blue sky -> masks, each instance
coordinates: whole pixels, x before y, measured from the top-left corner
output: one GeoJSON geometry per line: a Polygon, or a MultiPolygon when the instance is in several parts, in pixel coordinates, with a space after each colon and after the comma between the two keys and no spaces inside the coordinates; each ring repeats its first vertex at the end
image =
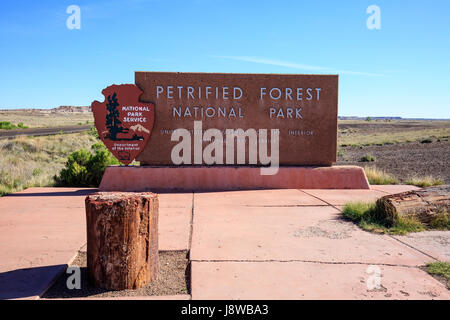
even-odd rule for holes
{"type": "Polygon", "coordinates": [[[450,118],[450,1],[378,1],[255,1],[195,0],[173,1],[166,0],[36,1],[2,1],[0,8],[0,108],[50,108],[62,105],[89,105],[94,100],[104,101],[100,91],[109,84],[134,83],[134,71],[234,72],[241,73],[264,73],[339,74],[339,115],[450,118]],[[81,8],[81,30],[68,30],[66,8],[73,3],[81,8]],[[381,13],[381,30],[369,30],[366,25],[367,17],[366,8],[373,4],[379,6],[381,13]]]}

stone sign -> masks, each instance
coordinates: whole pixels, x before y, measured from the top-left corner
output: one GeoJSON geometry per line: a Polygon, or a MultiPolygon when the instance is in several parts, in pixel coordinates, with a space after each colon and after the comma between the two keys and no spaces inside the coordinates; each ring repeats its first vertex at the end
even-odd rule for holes
{"type": "Polygon", "coordinates": [[[92,105],[96,126],[103,142],[120,161],[127,165],[136,158],[143,165],[232,165],[269,166],[277,169],[279,165],[330,165],[336,161],[337,129],[338,75],[227,74],[150,72],[135,72],[135,84],[113,85],[103,90],[106,101],[102,103],[95,101],[92,105]]]}
{"type": "Polygon", "coordinates": [[[135,72],[135,83],[143,92],[139,101],[155,104],[155,124],[148,143],[137,159],[142,165],[205,164],[234,165],[262,165],[261,152],[266,147],[267,154],[278,152],[270,145],[277,141],[279,149],[279,165],[330,165],[336,161],[337,137],[338,75],[254,74],[182,73],[155,72],[135,72]],[[182,151],[189,153],[182,163],[173,163],[173,152],[180,140],[173,137],[174,129],[186,129],[194,134],[191,147],[182,151]],[[223,150],[215,150],[215,162],[207,161],[201,155],[212,141],[223,137],[223,150]],[[228,139],[227,134],[241,128],[245,134],[240,137],[228,139]],[[236,156],[237,149],[246,146],[245,160],[236,156]],[[207,129],[219,129],[211,140],[211,134],[206,135],[207,129]],[[252,135],[256,135],[256,140],[252,141],[252,135]],[[235,154],[230,155],[229,150],[235,154]]]}
{"type": "Polygon", "coordinates": [[[105,97],[105,101],[102,103],[94,101],[91,106],[99,136],[103,142],[118,160],[127,165],[133,161],[136,157],[145,147],[151,134],[154,122],[154,105],[151,103],[143,103],[139,101],[139,96],[143,93],[136,85],[128,84],[122,85],[113,85],[104,89],[102,93],[105,97]]]}

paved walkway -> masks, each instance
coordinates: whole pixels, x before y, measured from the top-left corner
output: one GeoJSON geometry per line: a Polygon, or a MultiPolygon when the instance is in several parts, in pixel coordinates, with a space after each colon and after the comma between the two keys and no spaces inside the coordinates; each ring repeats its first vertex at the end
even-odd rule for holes
{"type": "MultiPolygon", "coordinates": [[[[414,188],[410,186],[373,186],[372,190],[271,190],[195,193],[160,194],[159,250],[190,250],[191,268],[191,296],[159,297],[140,297],[144,299],[159,299],[163,298],[194,299],[450,299],[450,290],[418,267],[436,260],[450,261],[450,232],[435,231],[399,236],[377,235],[363,231],[351,223],[340,219],[340,208],[349,201],[372,201],[386,194],[404,191],[414,188]],[[373,290],[370,285],[376,283],[378,278],[381,285],[373,290]]],[[[96,189],[50,188],[32,188],[0,199],[0,299],[37,299],[63,271],[86,242],[84,197],[96,189]]]]}

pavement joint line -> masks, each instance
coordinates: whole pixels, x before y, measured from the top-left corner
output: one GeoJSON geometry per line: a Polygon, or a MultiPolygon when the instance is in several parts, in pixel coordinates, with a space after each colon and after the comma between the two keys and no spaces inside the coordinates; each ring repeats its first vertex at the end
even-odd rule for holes
{"type": "Polygon", "coordinates": [[[370,190],[384,193],[387,195],[390,195],[391,193],[386,191],[373,189],[370,189],[370,190]]]}
{"type": "Polygon", "coordinates": [[[185,249],[176,249],[174,250],[158,250],[159,253],[164,253],[173,252],[171,253],[175,252],[180,253],[189,252],[189,250],[185,249]]]}
{"type": "MultiPolygon", "coordinates": [[[[380,190],[368,189],[371,191],[372,191],[383,194],[385,192],[380,190]]],[[[392,193],[387,193],[390,194],[392,193]]]]}
{"type": "Polygon", "coordinates": [[[189,240],[187,254],[188,264],[187,268],[189,268],[189,295],[189,299],[187,300],[192,300],[192,261],[190,256],[191,254],[192,240],[193,236],[194,220],[194,208],[195,196],[195,192],[192,192],[191,216],[190,223],[189,240]]]}
{"type": "Polygon", "coordinates": [[[273,208],[282,207],[324,207],[331,206],[327,204],[319,205],[303,205],[299,204],[301,205],[242,205],[245,207],[275,207],[273,208]]]}
{"type": "Polygon", "coordinates": [[[178,208],[185,208],[185,206],[161,206],[158,208],[162,209],[161,208],[165,209],[178,208]]]}
{"type": "Polygon", "coordinates": [[[78,249],[76,253],[67,263],[68,266],[70,266],[75,260],[78,255],[82,252],[88,252],[86,251],[82,251],[81,248],[83,248],[84,245],[79,248],[81,249],[78,249]]]}
{"type": "MultiPolygon", "coordinates": [[[[48,282],[43,290],[37,294],[35,298],[32,300],[40,300],[43,295],[50,289],[68,268],[69,264],[66,264],[65,267],[62,267],[61,271],[60,271],[48,282]]],[[[72,259],[69,260],[74,260],[78,253],[78,251],[72,259]]]]}
{"type": "Polygon", "coordinates": [[[414,265],[416,266],[399,264],[380,263],[358,262],[342,262],[336,261],[338,262],[307,260],[299,260],[295,259],[289,260],[279,260],[275,259],[261,260],[257,260],[249,259],[247,260],[190,260],[190,262],[223,263],[245,262],[260,263],[274,262],[287,263],[297,262],[304,263],[326,264],[333,265],[372,265],[387,266],[394,267],[415,268],[419,268],[425,265],[414,265]]]}
{"type": "MultiPolygon", "coordinates": [[[[418,252],[435,260],[436,261],[438,261],[438,259],[430,255],[425,252],[418,249],[396,238],[391,235],[387,235],[391,238],[412,249],[417,251],[418,252]]],[[[331,204],[326,201],[319,198],[303,190],[299,189],[296,189],[303,192],[305,192],[304,193],[314,197],[326,203],[330,206],[334,207],[336,209],[340,212],[342,212],[342,209],[338,208],[338,207],[331,204]]],[[[378,192],[382,192],[384,191],[372,190],[378,192]]]]}
{"type": "Polygon", "coordinates": [[[188,252],[190,252],[192,244],[193,233],[194,221],[194,202],[195,194],[193,191],[192,196],[191,211],[190,228],[189,235],[188,252]]]}
{"type": "Polygon", "coordinates": [[[317,199],[320,201],[321,201],[327,204],[327,206],[330,206],[336,209],[340,212],[341,212],[341,209],[334,205],[322,199],[307,192],[301,189],[295,189],[297,190],[304,193],[317,199]]]}
{"type": "Polygon", "coordinates": [[[81,246],[68,262],[67,262],[65,267],[47,284],[46,288],[35,297],[34,300],[38,300],[42,299],[41,297],[52,287],[61,276],[67,269],[75,260],[79,253],[84,251],[80,250],[88,243],[83,243],[81,246]]]}
{"type": "Polygon", "coordinates": [[[412,249],[417,251],[418,252],[435,260],[435,261],[439,261],[438,259],[425,252],[420,250],[409,244],[404,242],[397,238],[392,235],[387,235],[391,238],[412,249]]]}

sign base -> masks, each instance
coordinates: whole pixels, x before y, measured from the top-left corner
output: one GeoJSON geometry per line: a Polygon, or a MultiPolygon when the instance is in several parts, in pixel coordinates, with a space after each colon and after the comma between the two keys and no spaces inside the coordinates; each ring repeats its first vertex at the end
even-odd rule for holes
{"type": "Polygon", "coordinates": [[[106,169],[99,188],[102,191],[147,191],[160,192],[221,191],[271,189],[370,189],[370,185],[362,167],[355,166],[306,167],[304,166],[286,166],[280,167],[277,175],[260,175],[260,167],[234,166],[138,166],[111,166],[106,169]]]}

